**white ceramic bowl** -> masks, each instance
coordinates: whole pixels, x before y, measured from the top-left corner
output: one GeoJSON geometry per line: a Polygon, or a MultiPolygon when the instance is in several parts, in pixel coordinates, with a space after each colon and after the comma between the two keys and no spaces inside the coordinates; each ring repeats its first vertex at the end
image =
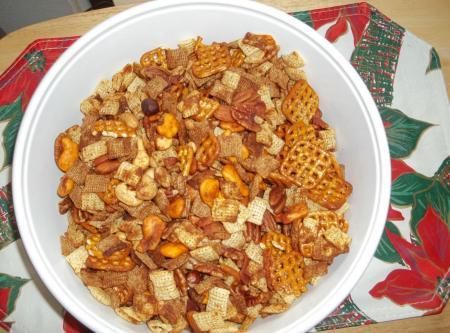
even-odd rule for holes
{"type": "Polygon", "coordinates": [[[218,0],[178,1],[166,0],[146,3],[128,10],[105,21],[83,36],[61,56],[42,81],[31,101],[24,117],[17,140],[13,168],[13,190],[15,210],[22,239],[35,268],[48,288],[67,310],[95,332],[146,332],[146,327],[132,325],[122,320],[109,308],[96,302],[60,254],[59,236],[66,230],[66,216],[58,215],[56,190],[61,174],[55,165],[53,157],[53,142],[58,133],[81,120],[79,102],[89,95],[101,79],[109,78],[125,64],[139,58],[142,53],[160,45],[175,47],[178,41],[199,35],[207,42],[233,40],[249,32],[272,34],[281,47],[282,54],[298,49],[307,61],[306,70],[310,83],[318,93],[325,119],[337,130],[338,158],[346,167],[346,176],[353,185],[354,190],[350,200],[351,206],[348,216],[350,223],[350,234],[353,240],[349,253],[338,257],[318,285],[312,288],[285,313],[256,321],[250,332],[302,332],[312,327],[332,311],[349,293],[364,271],[373,255],[382,232],[387,210],[390,185],[390,165],[385,133],[376,107],[363,82],[355,71],[336,49],[309,27],[290,16],[272,8],[252,2],[218,0]]]}

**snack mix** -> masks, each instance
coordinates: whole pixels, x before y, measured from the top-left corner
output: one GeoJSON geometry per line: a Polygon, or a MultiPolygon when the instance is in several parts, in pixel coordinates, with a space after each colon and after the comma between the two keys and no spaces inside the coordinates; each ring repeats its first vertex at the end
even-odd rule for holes
{"type": "Polygon", "coordinates": [[[68,229],[61,237],[62,254],[97,301],[113,308],[118,315],[131,323],[147,325],[151,332],[179,332],[189,328],[194,332],[245,332],[258,316],[264,317],[286,311],[292,303],[323,275],[336,256],[349,251],[348,223],[344,216],[353,187],[344,179],[344,167],[337,162],[335,132],[322,118],[317,94],[308,83],[303,69],[304,61],[297,52],[278,56],[279,47],[271,35],[248,33],[238,41],[207,44],[200,38],[183,41],[176,49],[158,48],[143,54],[139,63],[128,64],[110,80],[102,80],[91,95],[81,103],[82,123],[71,127],[55,139],[55,162],[63,174],[58,189],[60,214],[68,214],[68,229]]]}

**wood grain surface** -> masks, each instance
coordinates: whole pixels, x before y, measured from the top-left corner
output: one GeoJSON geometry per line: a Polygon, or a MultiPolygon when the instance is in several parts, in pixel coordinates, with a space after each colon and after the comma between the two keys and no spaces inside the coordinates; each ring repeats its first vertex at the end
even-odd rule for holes
{"type": "MultiPolygon", "coordinates": [[[[368,2],[377,8],[383,13],[408,30],[435,47],[439,53],[447,87],[449,93],[450,78],[450,0],[369,0],[368,2]]],[[[28,44],[38,38],[59,37],[81,35],[97,24],[109,17],[128,8],[135,4],[129,4],[67,16],[39,23],[20,29],[9,34],[0,40],[0,73],[4,71],[28,44]]],[[[340,333],[375,332],[395,333],[400,332],[405,333],[450,332],[450,308],[448,305],[441,314],[431,316],[393,321],[383,323],[337,330],[340,333]]],[[[352,3],[356,0],[261,0],[259,1],[286,11],[298,11],[352,3]]],[[[132,3],[141,2],[131,0],[132,3]]],[[[120,0],[121,4],[127,1],[120,0]]]]}

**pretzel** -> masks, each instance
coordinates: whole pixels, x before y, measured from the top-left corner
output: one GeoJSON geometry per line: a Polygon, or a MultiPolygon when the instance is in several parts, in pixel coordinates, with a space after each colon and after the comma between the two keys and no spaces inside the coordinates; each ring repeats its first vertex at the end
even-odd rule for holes
{"type": "Polygon", "coordinates": [[[239,49],[233,49],[230,51],[231,55],[231,67],[240,67],[243,63],[245,58],[245,54],[239,49]]]}
{"type": "Polygon", "coordinates": [[[278,232],[274,231],[270,231],[264,235],[261,241],[261,243],[264,249],[273,250],[271,251],[278,252],[284,252],[288,253],[292,251],[292,247],[291,240],[290,238],[278,232]]]}
{"type": "Polygon", "coordinates": [[[205,45],[200,41],[196,47],[195,52],[197,59],[192,65],[192,71],[195,76],[199,78],[204,78],[226,70],[231,64],[231,59],[230,54],[228,49],[225,45],[221,44],[214,43],[211,45],[205,45]]]}
{"type": "Polygon", "coordinates": [[[339,166],[333,163],[333,166],[328,169],[322,179],[317,184],[315,187],[308,189],[306,194],[310,199],[324,207],[333,210],[339,209],[345,203],[352,192],[352,185],[342,178],[338,170],[339,166]]]}
{"type": "Polygon", "coordinates": [[[269,250],[270,260],[270,279],[272,287],[277,291],[295,295],[298,296],[305,292],[307,282],[303,277],[304,262],[303,257],[299,252],[295,251],[284,253],[277,251],[269,250]]]}
{"type": "Polygon", "coordinates": [[[198,108],[198,112],[197,114],[193,116],[193,119],[197,121],[203,121],[209,119],[212,114],[219,108],[220,104],[219,102],[213,99],[207,97],[203,97],[199,99],[198,108]]]}
{"type": "Polygon", "coordinates": [[[317,139],[314,127],[312,125],[306,124],[301,120],[293,124],[287,129],[285,137],[285,142],[287,146],[292,147],[299,141],[307,141],[316,144],[318,140],[317,139]]]}
{"type": "Polygon", "coordinates": [[[165,68],[167,68],[167,64],[166,53],[164,49],[160,48],[156,48],[143,54],[140,59],[140,64],[144,67],[155,66],[159,66],[165,68]]]}
{"type": "Polygon", "coordinates": [[[289,178],[297,185],[306,189],[312,189],[319,183],[326,173],[332,162],[332,159],[329,154],[316,146],[306,141],[300,141],[294,146],[293,146],[282,163],[280,169],[281,174],[289,178]]]}
{"type": "Polygon", "coordinates": [[[317,111],[319,102],[317,94],[315,92],[310,86],[307,81],[303,80],[299,80],[291,89],[286,97],[283,102],[282,107],[282,111],[286,118],[293,123],[295,123],[301,120],[306,123],[308,123],[316,112],[317,111]]]}
{"type": "Polygon", "coordinates": [[[185,178],[189,175],[193,161],[194,153],[193,149],[191,145],[184,145],[179,148],[178,153],[178,157],[180,161],[182,174],[185,178]]]}
{"type": "Polygon", "coordinates": [[[212,165],[219,155],[220,147],[217,139],[211,132],[202,142],[197,151],[195,156],[197,161],[204,167],[208,167],[212,165]]]}

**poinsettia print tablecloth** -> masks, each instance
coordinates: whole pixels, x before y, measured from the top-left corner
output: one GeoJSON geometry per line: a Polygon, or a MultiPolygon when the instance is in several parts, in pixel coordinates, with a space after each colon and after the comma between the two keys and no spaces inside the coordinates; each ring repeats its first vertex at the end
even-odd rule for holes
{"type": "MultiPolygon", "coordinates": [[[[323,330],[439,313],[445,305],[450,295],[450,231],[450,116],[448,99],[438,54],[433,48],[366,3],[352,5],[292,13],[295,17],[311,26],[328,39],[351,63],[363,79],[372,94],[384,123],[390,149],[392,168],[391,204],[382,239],[368,269],[344,302],[314,329],[323,330]]],[[[11,66],[0,77],[0,139],[2,148],[0,155],[0,332],[90,332],[60,306],[36,274],[24,250],[15,222],[11,194],[11,165],[16,135],[25,109],[37,85],[54,62],[78,37],[36,40],[27,47],[11,66]]]]}

